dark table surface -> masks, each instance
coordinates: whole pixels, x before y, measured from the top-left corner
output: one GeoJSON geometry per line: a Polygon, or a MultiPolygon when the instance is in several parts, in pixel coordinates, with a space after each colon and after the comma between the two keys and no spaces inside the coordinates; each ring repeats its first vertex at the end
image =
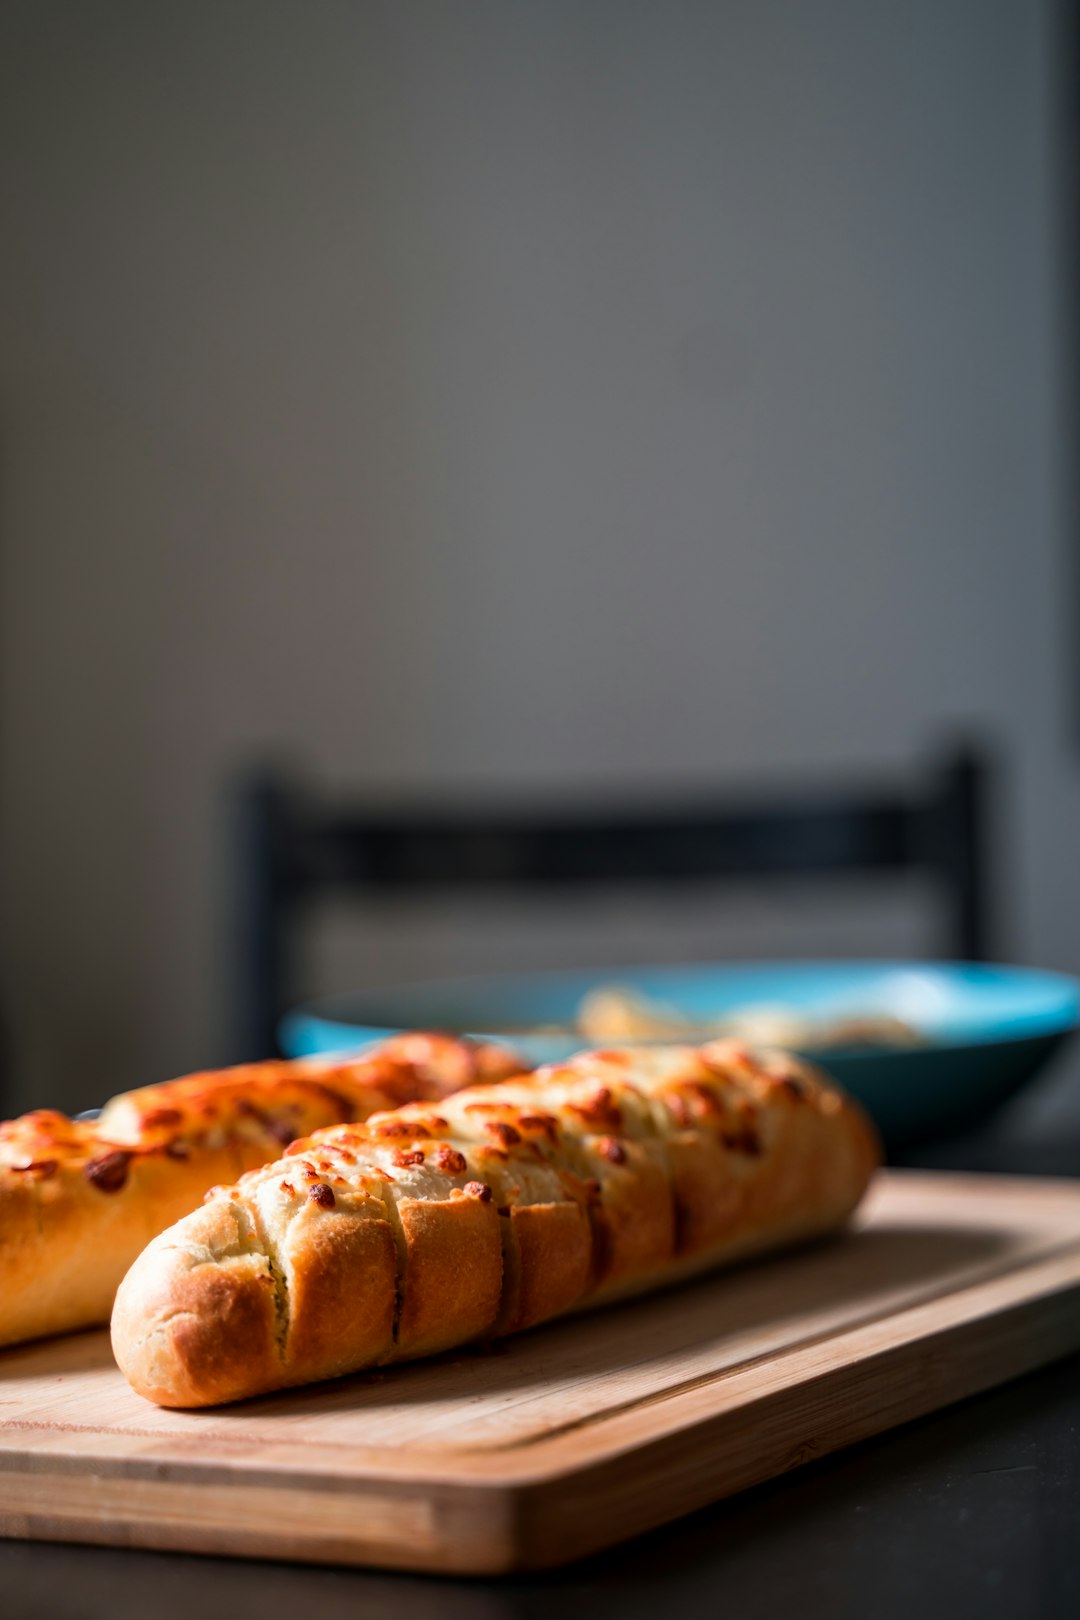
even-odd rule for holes
{"type": "MultiPolygon", "coordinates": [[[[946,1615],[950,1620],[1080,1616],[1080,1357],[1073,1358],[848,1450],[598,1557],[553,1574],[498,1581],[464,1581],[70,1546],[0,1542],[0,1616],[8,1620],[146,1615],[154,1620],[263,1620],[286,1613],[308,1620],[422,1620],[476,1616],[476,1620],[588,1620],[797,1615],[799,1620],[887,1620],[946,1615]]],[[[1080,1176],[1080,1136],[1018,1146],[999,1134],[936,1147],[904,1161],[925,1166],[1080,1176]]]]}

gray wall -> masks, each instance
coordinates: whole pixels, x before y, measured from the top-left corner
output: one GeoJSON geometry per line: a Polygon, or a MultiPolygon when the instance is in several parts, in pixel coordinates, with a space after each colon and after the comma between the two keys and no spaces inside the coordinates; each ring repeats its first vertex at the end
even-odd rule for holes
{"type": "MultiPolygon", "coordinates": [[[[338,787],[543,793],[907,763],[952,724],[988,728],[1007,746],[1012,775],[1001,852],[1008,950],[1019,958],[1080,970],[1077,760],[1068,753],[1060,385],[1047,11],[1023,0],[454,3],[9,3],[0,16],[3,236],[0,271],[4,973],[23,1097],[78,1099],[214,1058],[220,1050],[224,967],[220,802],[228,772],[246,756],[283,749],[338,787]]],[[[365,957],[374,972],[435,964],[391,931],[365,957]]]]}

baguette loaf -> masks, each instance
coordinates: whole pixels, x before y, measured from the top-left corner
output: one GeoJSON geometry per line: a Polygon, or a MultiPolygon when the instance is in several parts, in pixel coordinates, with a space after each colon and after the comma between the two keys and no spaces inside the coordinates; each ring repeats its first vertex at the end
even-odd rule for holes
{"type": "Polygon", "coordinates": [[[127,1268],[150,1239],[199,1204],[207,1189],[277,1157],[287,1143],[324,1125],[359,1120],[416,1098],[432,1102],[475,1080],[493,1081],[522,1067],[507,1050],[418,1033],[394,1038],[356,1061],[269,1062],[190,1076],[115,1097],[92,1124],[42,1109],[0,1126],[0,1345],[107,1322],[117,1286],[127,1268]]]}
{"type": "Polygon", "coordinates": [[[194,1407],[219,1403],[517,1331],[564,1312],[667,1283],[725,1260],[827,1231],[843,1223],[864,1192],[879,1157],[874,1133],[860,1110],[809,1067],[783,1054],[752,1054],[729,1042],[700,1048],[654,1048],[593,1053],[497,1086],[463,1090],[432,1107],[415,1104],[371,1118],[365,1126],[331,1128],[293,1144],[284,1158],[222,1189],[146,1249],[119,1287],[112,1323],[114,1354],[136,1392],[162,1405],[194,1407]]]}

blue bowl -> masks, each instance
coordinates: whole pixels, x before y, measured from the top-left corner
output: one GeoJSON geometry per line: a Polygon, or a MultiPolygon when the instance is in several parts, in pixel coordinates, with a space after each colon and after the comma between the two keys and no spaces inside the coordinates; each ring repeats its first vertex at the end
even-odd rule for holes
{"type": "Polygon", "coordinates": [[[1063,975],[1001,966],[907,962],[804,963],[714,964],[441,980],[331,998],[294,1011],[284,1019],[280,1034],[283,1050],[294,1056],[354,1050],[403,1029],[434,1028],[505,1040],[535,1063],[561,1060],[583,1046],[582,1037],[568,1032],[583,996],[598,984],[620,984],[674,1007],[692,1021],[714,1020],[749,1004],[775,1004],[817,1018],[860,1012],[889,1014],[916,1026],[926,1044],[904,1049],[879,1047],[808,1053],[868,1108],[891,1152],[975,1125],[1026,1084],[1076,1027],[1080,1018],[1080,983],[1063,975]]]}

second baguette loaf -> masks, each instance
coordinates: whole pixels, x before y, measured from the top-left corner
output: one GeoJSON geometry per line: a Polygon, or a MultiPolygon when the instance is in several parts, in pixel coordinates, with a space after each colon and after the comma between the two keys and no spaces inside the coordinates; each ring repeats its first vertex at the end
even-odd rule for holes
{"type": "Polygon", "coordinates": [[[413,1104],[354,1127],[332,1128],[293,1145],[286,1157],[217,1192],[197,1211],[155,1240],[132,1267],[118,1293],[111,1331],[117,1360],[137,1392],[163,1405],[202,1406],[446,1349],[480,1337],[517,1331],[569,1310],[657,1286],[724,1260],[826,1231],[843,1223],[862,1195],[877,1161],[876,1138],[860,1110],[809,1067],[782,1054],[757,1055],[729,1043],[703,1047],[600,1052],[496,1086],[465,1089],[433,1107],[413,1104]]]}
{"type": "Polygon", "coordinates": [[[357,1120],[413,1100],[437,1101],[468,1082],[496,1080],[521,1068],[507,1049],[419,1033],[394,1037],[360,1059],[260,1063],[194,1075],[117,1096],[92,1123],[43,1109],[0,1125],[0,1345],[106,1322],[123,1273],[150,1239],[197,1206],[208,1188],[276,1158],[287,1143],[324,1125],[357,1120]]]}

